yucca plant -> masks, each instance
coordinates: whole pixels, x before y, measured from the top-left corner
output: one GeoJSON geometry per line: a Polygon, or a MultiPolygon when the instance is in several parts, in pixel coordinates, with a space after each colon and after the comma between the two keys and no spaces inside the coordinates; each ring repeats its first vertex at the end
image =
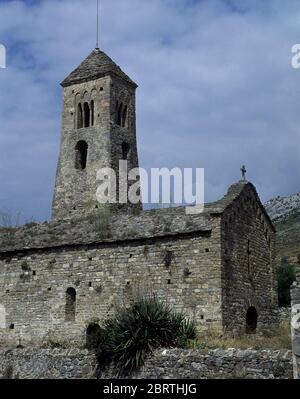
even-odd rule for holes
{"type": "Polygon", "coordinates": [[[113,318],[106,321],[102,340],[99,345],[98,349],[99,361],[100,366],[106,365],[113,362],[118,374],[125,374],[141,367],[144,363],[148,355],[155,349],[159,347],[185,347],[190,339],[194,339],[196,335],[196,331],[194,323],[190,320],[186,320],[183,314],[172,311],[169,306],[153,297],[154,298],[143,298],[136,301],[128,308],[119,308],[113,318]]]}

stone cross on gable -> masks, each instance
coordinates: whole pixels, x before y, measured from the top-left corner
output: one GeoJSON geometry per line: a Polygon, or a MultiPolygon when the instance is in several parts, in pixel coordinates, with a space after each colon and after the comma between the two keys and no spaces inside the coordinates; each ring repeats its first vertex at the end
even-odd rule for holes
{"type": "Polygon", "coordinates": [[[246,181],[246,173],[247,171],[245,165],[243,165],[240,170],[241,170],[242,174],[242,180],[245,181],[246,181]]]}

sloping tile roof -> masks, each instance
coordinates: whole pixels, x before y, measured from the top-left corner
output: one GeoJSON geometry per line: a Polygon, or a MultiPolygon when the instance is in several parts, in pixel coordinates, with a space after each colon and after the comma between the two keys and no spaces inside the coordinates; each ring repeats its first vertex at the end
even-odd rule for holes
{"type": "Polygon", "coordinates": [[[129,83],[137,87],[136,83],[130,79],[112,59],[106,54],[98,49],[96,49],[91,52],[91,54],[60,84],[64,87],[96,79],[106,75],[112,74],[117,76],[125,80],[129,83]]]}

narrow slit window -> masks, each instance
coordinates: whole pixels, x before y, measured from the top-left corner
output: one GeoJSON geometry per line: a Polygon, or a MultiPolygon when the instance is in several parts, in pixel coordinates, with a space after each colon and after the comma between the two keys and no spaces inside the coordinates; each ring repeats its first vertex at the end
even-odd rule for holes
{"type": "Polygon", "coordinates": [[[83,114],[82,107],[81,103],[79,103],[77,109],[77,128],[79,129],[83,127],[83,114]]]}
{"type": "Polygon", "coordinates": [[[117,123],[120,127],[122,124],[122,119],[123,109],[123,105],[124,104],[120,103],[118,108],[118,112],[117,123]]]}
{"type": "Polygon", "coordinates": [[[65,316],[65,320],[68,321],[75,321],[76,307],[76,291],[75,289],[70,287],[70,288],[67,289],[66,294],[66,299],[65,316]]]}
{"type": "Polygon", "coordinates": [[[130,145],[128,143],[124,142],[122,144],[122,159],[124,160],[128,160],[128,157],[130,149],[130,145]]]}
{"type": "Polygon", "coordinates": [[[119,107],[119,103],[120,102],[116,101],[115,116],[115,123],[118,124],[118,117],[119,107]]]}
{"type": "Polygon", "coordinates": [[[84,104],[84,127],[89,127],[90,125],[90,107],[88,103],[86,101],[84,104]]]}
{"type": "Polygon", "coordinates": [[[91,126],[94,126],[94,108],[95,110],[94,100],[92,100],[91,103],[91,126]]]}

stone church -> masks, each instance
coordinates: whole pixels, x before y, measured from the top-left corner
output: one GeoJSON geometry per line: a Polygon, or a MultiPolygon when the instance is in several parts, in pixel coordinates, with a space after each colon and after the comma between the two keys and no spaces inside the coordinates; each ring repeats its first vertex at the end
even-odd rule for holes
{"type": "Polygon", "coordinates": [[[169,303],[172,308],[181,311],[194,320],[201,335],[209,331],[227,331],[238,334],[267,330],[277,322],[277,283],[275,259],[275,229],[258,196],[255,187],[249,182],[242,180],[232,185],[225,196],[217,202],[205,204],[204,213],[187,216],[184,207],[143,211],[141,204],[124,204],[116,208],[99,209],[95,195],[97,187],[96,174],[100,167],[116,168],[120,159],[127,159],[130,168],[139,167],[136,137],[136,107],[135,96],[137,85],[102,51],[96,49],[62,82],[63,92],[62,133],[51,221],[40,224],[33,223],[17,228],[1,228],[0,236],[0,343],[8,345],[46,345],[50,343],[84,345],[89,336],[102,326],[104,321],[113,314],[116,306],[126,304],[139,295],[154,295],[169,303]]]}

